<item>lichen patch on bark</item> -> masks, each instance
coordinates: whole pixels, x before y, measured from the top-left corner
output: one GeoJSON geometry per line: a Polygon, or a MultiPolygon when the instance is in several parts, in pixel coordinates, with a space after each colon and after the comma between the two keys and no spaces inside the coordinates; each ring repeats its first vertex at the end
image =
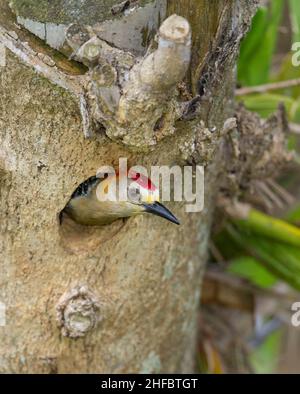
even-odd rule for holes
{"type": "MultiPolygon", "coordinates": [[[[11,0],[10,3],[13,10],[20,16],[41,22],[50,22],[58,24],[67,24],[78,21],[86,25],[104,21],[108,19],[113,19],[119,17],[118,13],[113,12],[113,8],[116,4],[116,0],[107,0],[104,2],[100,2],[97,0],[88,0],[83,2],[80,0],[69,1],[63,0],[53,0],[55,1],[41,0],[38,2],[35,0],[11,0]]],[[[138,5],[143,6],[153,0],[139,0],[138,5]]]]}

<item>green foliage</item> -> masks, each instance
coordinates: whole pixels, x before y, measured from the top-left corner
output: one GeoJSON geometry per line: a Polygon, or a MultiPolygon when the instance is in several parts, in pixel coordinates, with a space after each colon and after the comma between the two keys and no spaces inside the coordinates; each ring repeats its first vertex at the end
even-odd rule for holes
{"type": "MultiPolygon", "coordinates": [[[[229,219],[223,231],[216,236],[214,240],[215,244],[228,264],[226,269],[228,273],[244,278],[254,285],[261,288],[269,288],[273,286],[279,281],[283,281],[293,288],[300,291],[300,203],[286,214],[285,221],[258,211],[253,208],[244,220],[229,219]]],[[[253,20],[251,30],[242,43],[238,67],[238,81],[240,86],[247,87],[275,82],[287,81],[300,78],[300,67],[295,67],[292,63],[293,52],[288,53],[282,57],[280,66],[273,67],[278,33],[283,14],[284,0],[271,0],[268,7],[260,7],[253,20]]],[[[300,86],[295,86],[269,90],[265,87],[263,93],[250,94],[237,97],[237,101],[243,101],[246,108],[257,113],[265,119],[277,110],[279,103],[284,103],[289,121],[295,123],[300,123],[300,86]]],[[[251,351],[250,362],[256,373],[269,373],[274,371],[279,357],[282,332],[278,330],[268,336],[259,347],[251,351]]],[[[292,42],[300,42],[300,7],[299,0],[288,0],[289,10],[293,33],[292,42]]],[[[288,149],[295,150],[299,145],[299,136],[295,134],[288,141],[288,149]]],[[[293,180],[289,174],[285,179],[285,184],[293,180]]]]}
{"type": "Polygon", "coordinates": [[[254,258],[250,256],[242,256],[231,261],[227,269],[228,272],[243,278],[248,279],[252,283],[262,288],[267,288],[273,286],[278,280],[275,276],[268,271],[259,261],[254,258]]]}
{"type": "Polygon", "coordinates": [[[255,209],[251,209],[246,219],[234,220],[235,225],[236,225],[243,231],[251,232],[260,236],[269,238],[274,241],[285,243],[289,245],[295,246],[300,248],[300,229],[283,220],[265,214],[255,209]]]}
{"type": "Polygon", "coordinates": [[[262,345],[257,348],[253,350],[250,356],[250,361],[255,373],[271,373],[276,369],[277,365],[277,361],[279,360],[282,332],[281,330],[277,330],[269,335],[262,344],[262,345]]]}
{"type": "Polygon", "coordinates": [[[262,94],[253,94],[239,97],[238,100],[243,102],[245,104],[246,108],[253,112],[257,112],[261,117],[266,118],[276,111],[279,103],[284,103],[286,109],[289,117],[293,120],[293,115],[295,112],[296,107],[295,106],[296,102],[291,98],[283,95],[267,93],[262,94]]]}
{"type": "Polygon", "coordinates": [[[262,84],[268,82],[272,59],[276,45],[278,28],[281,21],[284,2],[284,0],[273,0],[270,9],[263,7],[259,8],[259,9],[253,20],[251,31],[247,35],[242,44],[238,66],[238,80],[243,85],[249,86],[262,84]]]}
{"type": "MultiPolygon", "coordinates": [[[[300,67],[295,67],[292,62],[293,51],[284,57],[280,67],[278,73],[272,76],[272,81],[277,82],[289,80],[296,79],[300,78],[300,67]]],[[[274,91],[276,93],[284,95],[292,98],[296,100],[299,99],[300,93],[300,86],[296,86],[274,91]]]]}
{"type": "Polygon", "coordinates": [[[299,0],[289,0],[290,14],[292,23],[293,35],[293,41],[296,42],[300,42],[300,13],[299,0]]]}
{"type": "Polygon", "coordinates": [[[287,220],[292,223],[298,225],[300,225],[300,204],[297,204],[297,206],[293,208],[293,209],[288,212],[287,216],[287,220]]]}
{"type": "MultiPolygon", "coordinates": [[[[254,209],[252,209],[246,219],[231,219],[227,224],[224,230],[215,240],[216,244],[224,256],[229,262],[228,271],[234,274],[247,279],[255,285],[262,287],[267,287],[275,284],[277,280],[282,280],[295,289],[300,290],[300,228],[288,222],[265,214],[254,209]]],[[[292,218],[299,214],[299,211],[295,211],[292,218]]]]}
{"type": "Polygon", "coordinates": [[[284,281],[294,288],[300,291],[300,248],[277,241],[277,242],[271,239],[251,232],[244,231],[237,227],[237,228],[228,226],[227,229],[232,239],[233,244],[243,245],[245,252],[254,257],[272,274],[278,278],[284,281]]]}
{"type": "MultiPolygon", "coordinates": [[[[300,67],[295,67],[292,63],[292,52],[287,54],[283,59],[279,70],[274,74],[271,73],[271,67],[275,51],[279,28],[282,18],[284,1],[280,0],[271,0],[269,8],[265,7],[259,8],[254,18],[251,30],[241,45],[241,51],[238,66],[238,80],[240,85],[245,86],[261,85],[266,83],[284,81],[300,78],[300,67]]],[[[252,94],[241,97],[237,97],[239,101],[243,101],[248,109],[258,113],[264,118],[270,116],[277,108],[279,103],[284,103],[288,113],[289,120],[296,123],[300,123],[300,86],[296,86],[274,90],[260,94],[252,94]]],[[[299,0],[289,0],[290,19],[292,20],[293,34],[293,42],[300,41],[300,13],[299,0]]]]}

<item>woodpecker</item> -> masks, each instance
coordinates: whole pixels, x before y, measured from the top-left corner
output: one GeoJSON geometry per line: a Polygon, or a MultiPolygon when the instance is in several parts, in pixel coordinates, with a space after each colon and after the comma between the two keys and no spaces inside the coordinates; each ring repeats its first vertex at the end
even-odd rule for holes
{"type": "Polygon", "coordinates": [[[102,178],[95,176],[88,178],[85,182],[81,183],[73,193],[69,201],[59,217],[61,221],[65,212],[71,219],[80,224],[91,226],[99,226],[109,224],[118,219],[125,218],[145,213],[150,213],[166,219],[178,225],[180,224],[177,218],[163,205],[159,201],[159,190],[149,178],[140,173],[132,172],[127,178],[127,197],[126,201],[118,201],[116,196],[121,186],[119,182],[120,178],[118,173],[113,175],[109,174],[102,178]],[[112,187],[113,182],[118,187],[112,187]]]}

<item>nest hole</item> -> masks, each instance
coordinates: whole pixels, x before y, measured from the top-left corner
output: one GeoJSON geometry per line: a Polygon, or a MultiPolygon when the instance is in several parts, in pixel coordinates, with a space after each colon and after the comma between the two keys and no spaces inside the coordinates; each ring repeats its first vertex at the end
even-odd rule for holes
{"type": "Polygon", "coordinates": [[[59,225],[59,233],[62,247],[70,253],[79,254],[85,254],[94,251],[99,248],[106,242],[112,239],[124,226],[126,221],[121,219],[114,222],[108,225],[100,226],[85,226],[77,223],[70,218],[67,214],[61,213],[60,215],[61,219],[59,225]]]}
{"type": "MultiPolygon", "coordinates": [[[[64,249],[71,253],[78,254],[86,254],[97,249],[106,242],[112,239],[122,228],[126,224],[126,219],[120,219],[110,224],[101,226],[89,226],[80,224],[74,221],[63,209],[58,215],[59,232],[61,243],[64,249]]],[[[75,197],[77,192],[78,193],[86,192],[87,187],[93,177],[91,177],[79,185],[73,193],[72,192],[71,198],[75,197]]],[[[108,174],[105,174],[106,177],[108,174]]]]}

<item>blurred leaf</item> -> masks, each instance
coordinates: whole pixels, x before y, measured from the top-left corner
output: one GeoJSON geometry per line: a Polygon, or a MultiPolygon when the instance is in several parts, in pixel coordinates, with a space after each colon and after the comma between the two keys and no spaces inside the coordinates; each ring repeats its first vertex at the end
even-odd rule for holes
{"type": "Polygon", "coordinates": [[[264,267],[261,263],[254,258],[249,256],[245,256],[243,257],[237,258],[231,261],[227,269],[229,272],[249,280],[253,284],[263,288],[267,288],[273,286],[277,282],[277,278],[273,275],[266,269],[264,267]]]}
{"type": "Polygon", "coordinates": [[[299,247],[299,253],[300,251],[300,228],[297,227],[283,220],[271,216],[254,209],[251,209],[246,219],[233,220],[234,223],[240,227],[241,231],[248,230],[252,233],[266,237],[276,241],[299,247]]]}
{"type": "MultiPolygon", "coordinates": [[[[295,67],[292,63],[292,59],[293,53],[288,53],[285,57],[282,63],[279,71],[278,74],[273,77],[272,80],[274,82],[284,81],[289,80],[296,79],[300,78],[300,67],[295,67]]],[[[273,91],[276,94],[282,94],[291,97],[295,99],[299,98],[300,94],[300,86],[296,86],[298,87],[291,87],[273,91]]]]}
{"type": "Polygon", "coordinates": [[[300,225],[300,204],[294,208],[287,214],[286,219],[290,222],[294,224],[300,225]]]}
{"type": "Polygon", "coordinates": [[[271,240],[262,236],[254,235],[250,232],[246,232],[239,228],[235,228],[231,226],[227,226],[227,230],[234,240],[240,244],[250,255],[255,257],[259,261],[261,261],[268,270],[274,275],[280,279],[283,280],[295,289],[300,290],[300,248],[271,240]]]}
{"type": "Polygon", "coordinates": [[[234,240],[227,231],[222,231],[214,237],[214,243],[219,250],[220,250],[222,255],[226,261],[237,258],[243,255],[244,255],[244,248],[236,242],[234,240]]]}
{"type": "Polygon", "coordinates": [[[255,373],[271,373],[275,371],[278,363],[280,352],[282,334],[281,330],[277,330],[268,336],[261,346],[251,352],[250,357],[250,361],[255,373]]]}
{"type": "Polygon", "coordinates": [[[268,11],[267,7],[263,7],[258,8],[257,12],[253,18],[251,28],[245,39],[243,41],[241,50],[240,57],[242,61],[247,59],[254,54],[257,48],[261,43],[261,38],[266,32],[269,20],[268,19],[268,11]]]}
{"type": "Polygon", "coordinates": [[[292,24],[293,36],[293,42],[300,42],[300,13],[299,0],[289,0],[290,16],[292,24]]]}
{"type": "Polygon", "coordinates": [[[246,218],[242,219],[236,219],[232,218],[225,227],[224,234],[216,238],[216,244],[223,256],[228,260],[232,261],[229,267],[229,271],[237,274],[248,279],[259,286],[266,286],[274,284],[274,277],[284,281],[294,288],[300,291],[300,229],[286,221],[265,214],[254,209],[250,209],[246,218]],[[261,271],[259,267],[260,263],[264,267],[261,271]],[[271,273],[266,275],[265,270],[271,273]],[[242,257],[246,255],[253,257],[242,257]]]}
{"type": "Polygon", "coordinates": [[[288,114],[291,114],[294,108],[295,104],[294,100],[290,98],[283,95],[266,93],[262,94],[254,94],[243,96],[238,97],[238,100],[243,102],[248,110],[258,113],[261,117],[266,118],[272,114],[277,110],[279,103],[283,103],[285,106],[288,114]]]}
{"type": "Polygon", "coordinates": [[[292,106],[290,111],[289,116],[290,121],[294,122],[295,123],[300,123],[300,101],[299,98],[296,102],[295,100],[292,106]]]}
{"type": "Polygon", "coordinates": [[[298,145],[298,139],[297,135],[293,134],[291,134],[286,138],[288,139],[287,142],[287,149],[290,151],[295,151],[297,149],[298,145]]]}
{"type": "Polygon", "coordinates": [[[268,82],[271,64],[276,44],[279,25],[281,21],[283,9],[284,0],[272,0],[269,10],[263,7],[258,9],[257,13],[253,19],[252,28],[244,40],[241,46],[241,53],[238,68],[238,79],[240,84],[247,86],[259,85],[268,82]]]}

